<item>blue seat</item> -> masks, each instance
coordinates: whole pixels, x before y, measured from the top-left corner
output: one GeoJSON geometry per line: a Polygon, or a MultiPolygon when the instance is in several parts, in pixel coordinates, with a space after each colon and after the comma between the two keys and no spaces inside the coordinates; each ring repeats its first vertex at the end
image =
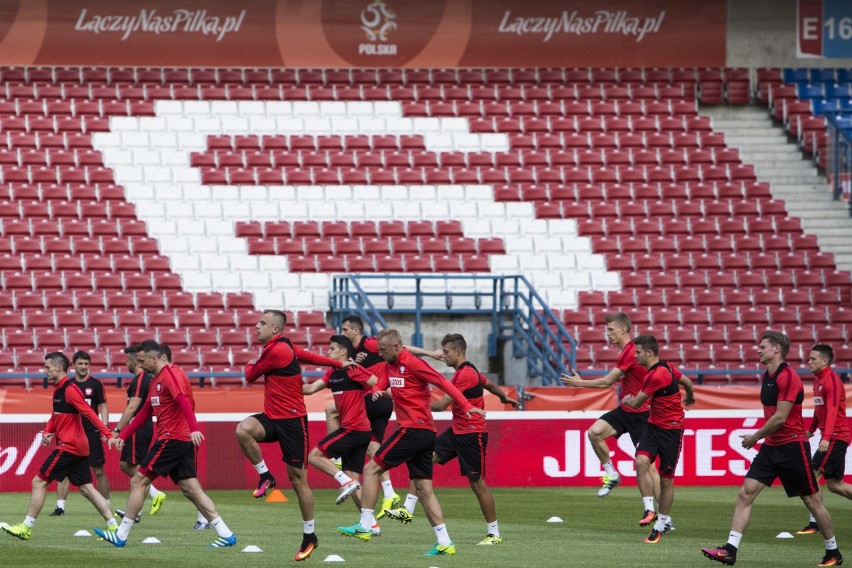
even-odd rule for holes
{"type": "Polygon", "coordinates": [[[841,68],[843,69],[838,69],[836,74],[837,78],[836,79],[837,83],[852,83],[852,69],[848,68],[841,68]]]}
{"type": "Polygon", "coordinates": [[[852,84],[848,83],[842,83],[838,84],[825,84],[825,99],[848,99],[852,98],[852,84]]]}
{"type": "Polygon", "coordinates": [[[782,72],[783,81],[788,84],[793,83],[809,83],[808,69],[804,68],[785,68],[782,72]]]}
{"type": "Polygon", "coordinates": [[[835,83],[835,69],[831,68],[811,68],[809,73],[810,77],[810,82],[815,83],[835,83]]]}
{"type": "Polygon", "coordinates": [[[814,115],[819,116],[823,114],[827,111],[837,111],[840,107],[839,101],[835,100],[812,100],[811,102],[814,115]]]}
{"type": "Polygon", "coordinates": [[[824,86],[819,83],[815,84],[797,84],[797,95],[799,99],[824,99],[824,86]]]}

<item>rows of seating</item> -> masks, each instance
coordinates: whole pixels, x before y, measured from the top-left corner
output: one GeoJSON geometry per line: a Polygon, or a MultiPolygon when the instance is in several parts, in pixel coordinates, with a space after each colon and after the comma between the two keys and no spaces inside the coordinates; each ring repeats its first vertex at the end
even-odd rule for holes
{"type": "MultiPolygon", "coordinates": [[[[526,272],[579,338],[579,364],[605,368],[615,359],[600,332],[603,313],[625,308],[641,330],[657,331],[667,353],[685,362],[740,367],[751,365],[756,329],[780,325],[801,343],[827,337],[840,348],[850,342],[852,326],[843,307],[852,295],[850,279],[785,210],[699,110],[699,104],[747,103],[753,92],[747,69],[298,69],[0,68],[0,283],[6,293],[0,309],[21,316],[0,330],[5,352],[0,367],[38,370],[42,347],[94,348],[96,368],[116,368],[122,363],[119,347],[146,332],[174,345],[179,359],[191,369],[233,370],[257,354],[250,330],[258,307],[286,304],[294,313],[293,341],[320,349],[330,333],[324,319],[330,275],[335,272],[526,272]],[[688,349],[709,336],[710,350],[688,349]]],[[[771,96],[776,84],[758,71],[757,98],[771,96]]]]}

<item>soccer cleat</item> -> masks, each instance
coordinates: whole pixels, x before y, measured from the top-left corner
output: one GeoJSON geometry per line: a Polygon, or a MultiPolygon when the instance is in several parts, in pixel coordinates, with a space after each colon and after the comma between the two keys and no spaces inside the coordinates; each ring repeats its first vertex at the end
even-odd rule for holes
{"type": "Polygon", "coordinates": [[[54,510],[49,516],[53,517],[56,516],[62,516],[65,514],[65,510],[63,508],[57,507],[54,510]]]}
{"type": "Polygon", "coordinates": [[[195,530],[205,530],[210,528],[210,524],[206,522],[198,521],[197,521],[193,528],[195,530]]]}
{"type": "MultiPolygon", "coordinates": [[[[112,524],[114,525],[107,525],[105,532],[109,532],[114,533],[118,530],[118,525],[116,524],[112,524]]],[[[97,540],[105,540],[102,538],[98,537],[97,540]]]]}
{"type": "Polygon", "coordinates": [[[826,554],[821,561],[817,566],[819,567],[830,566],[837,566],[842,565],[843,561],[842,555],[838,549],[832,550],[826,550],[826,554]]]}
{"type": "Polygon", "coordinates": [[[401,500],[398,494],[394,493],[392,497],[388,498],[383,498],[382,506],[380,511],[376,518],[378,521],[385,516],[385,509],[394,509],[400,506],[401,500]]]}
{"type": "Polygon", "coordinates": [[[300,547],[295,556],[295,561],[301,561],[309,558],[315,549],[318,548],[318,540],[315,534],[303,534],[303,540],[300,547]]]}
{"type": "Polygon", "coordinates": [[[815,522],[809,522],[806,526],[801,529],[796,531],[795,534],[800,535],[806,535],[815,534],[819,532],[819,528],[815,522]]]}
{"type": "MultiPolygon", "coordinates": [[[[121,518],[125,518],[126,511],[121,509],[116,509],[115,515],[121,518]]],[[[134,520],[135,523],[140,523],[141,519],[141,511],[136,517],[134,520]]]]}
{"type": "Polygon", "coordinates": [[[372,536],[372,531],[364,528],[361,526],[360,522],[347,527],[337,527],[338,532],[346,536],[358,538],[365,542],[370,540],[372,536]]]}
{"type": "Polygon", "coordinates": [[[485,538],[478,543],[478,545],[495,545],[502,544],[504,538],[495,536],[489,533],[485,538]]]}
{"type": "Polygon", "coordinates": [[[662,535],[665,530],[661,532],[656,529],[652,529],[649,535],[645,538],[644,543],[649,544],[654,544],[660,541],[662,535]]]}
{"type": "Polygon", "coordinates": [[[31,528],[23,523],[20,523],[15,525],[2,527],[5,532],[22,540],[29,540],[31,535],[31,528]]]}
{"type": "Polygon", "coordinates": [[[450,545],[441,545],[437,544],[430,550],[422,555],[423,556],[455,555],[456,549],[453,543],[448,544],[450,545]]]}
{"type": "Polygon", "coordinates": [[[371,530],[372,536],[381,536],[382,532],[378,522],[371,527],[371,530]]]}
{"type": "Polygon", "coordinates": [[[333,457],[329,459],[335,466],[338,470],[342,470],[343,468],[342,459],[338,457],[333,457]]]}
{"type": "Polygon", "coordinates": [[[639,522],[639,526],[647,526],[655,522],[657,518],[657,513],[654,511],[646,510],[644,516],[639,522]]]}
{"type": "Polygon", "coordinates": [[[336,504],[339,505],[343,503],[350,495],[361,487],[359,483],[354,480],[352,480],[340,487],[339,493],[336,499],[336,504]]]}
{"type": "Polygon", "coordinates": [[[605,475],[600,478],[602,485],[602,487],[598,490],[597,495],[600,497],[604,497],[608,495],[612,490],[620,484],[621,480],[621,476],[612,477],[605,475]]]}
{"type": "Polygon", "coordinates": [[[207,548],[231,547],[236,546],[237,538],[235,534],[233,534],[227,537],[219,537],[212,543],[207,548]]]}
{"type": "Polygon", "coordinates": [[[733,546],[727,545],[713,549],[701,549],[702,553],[708,558],[729,566],[735,565],[736,559],[736,550],[733,546]]]}
{"type": "Polygon", "coordinates": [[[156,515],[159,511],[167,497],[165,493],[159,490],[157,494],[152,500],[152,504],[151,509],[149,514],[152,516],[156,515]]]}
{"type": "Polygon", "coordinates": [[[98,528],[94,528],[93,530],[96,535],[102,540],[110,543],[117,547],[125,547],[126,541],[119,538],[116,530],[106,530],[98,528]]]}
{"type": "Polygon", "coordinates": [[[386,516],[390,517],[403,523],[404,524],[408,524],[412,522],[413,516],[405,507],[399,507],[392,509],[387,509],[383,510],[386,516]]]}
{"type": "Polygon", "coordinates": [[[266,477],[262,476],[259,481],[256,490],[254,490],[253,495],[254,498],[261,498],[265,496],[268,490],[275,488],[276,484],[275,478],[270,475],[266,477]]]}

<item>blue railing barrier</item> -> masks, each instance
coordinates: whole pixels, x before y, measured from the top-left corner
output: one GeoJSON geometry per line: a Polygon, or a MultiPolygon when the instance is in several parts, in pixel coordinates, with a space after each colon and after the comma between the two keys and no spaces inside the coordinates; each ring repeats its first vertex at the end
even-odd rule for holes
{"type": "Polygon", "coordinates": [[[827,124],[827,155],[826,172],[832,187],[835,201],[844,198],[849,199],[849,213],[852,217],[852,199],[850,199],[850,183],[852,183],[852,113],[848,110],[824,111],[827,124]]]}

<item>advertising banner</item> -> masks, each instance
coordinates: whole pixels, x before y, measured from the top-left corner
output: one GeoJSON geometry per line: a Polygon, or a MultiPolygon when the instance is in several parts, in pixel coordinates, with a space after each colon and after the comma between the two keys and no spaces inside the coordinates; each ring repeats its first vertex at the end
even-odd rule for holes
{"type": "Polygon", "coordinates": [[[603,0],[593,3],[576,0],[430,0],[322,0],[303,2],[260,0],[239,3],[226,0],[163,0],[155,3],[139,0],[0,0],[0,65],[227,66],[346,67],[504,67],[725,66],[727,3],[723,0],[690,3],[673,0],[603,0]]]}
{"type": "MultiPolygon", "coordinates": [[[[501,487],[596,486],[603,472],[587,438],[587,430],[601,413],[596,411],[571,412],[490,412],[488,420],[489,436],[486,478],[490,486],[501,487]]],[[[740,436],[755,431],[763,421],[761,411],[749,410],[706,411],[697,410],[687,412],[681,458],[676,473],[676,485],[739,485],[756,451],[742,449],[740,436]]],[[[256,474],[241,452],[234,434],[235,426],[245,415],[203,415],[199,416],[206,439],[199,454],[199,478],[203,486],[212,489],[251,489],[256,483],[256,474]]],[[[30,491],[30,481],[52,449],[41,445],[39,433],[45,422],[24,422],[30,418],[20,415],[14,423],[6,416],[3,421],[0,438],[0,491],[30,491]]],[[[629,437],[624,436],[616,443],[610,443],[614,464],[628,485],[635,485],[633,450],[629,437]]],[[[469,483],[459,473],[456,461],[435,468],[435,484],[439,487],[465,487],[469,483]]],[[[281,480],[287,479],[277,444],[263,444],[263,453],[271,471],[281,480]]],[[[112,488],[119,490],[127,489],[127,477],[118,470],[118,452],[108,452],[107,471],[112,488]]],[[[326,434],[322,415],[312,414],[310,418],[310,439],[313,446],[326,434]]],[[[311,468],[309,472],[310,486],[317,488],[337,487],[333,480],[311,468]]],[[[392,480],[398,488],[408,484],[405,467],[393,469],[392,480]]],[[[443,412],[439,416],[439,433],[449,426],[449,414],[443,412]]],[[[172,490],[171,481],[162,480],[158,484],[172,490]]],[[[815,449],[818,436],[811,440],[815,449]]],[[[389,432],[396,427],[392,421],[389,432]]],[[[281,488],[288,489],[285,480],[281,488]]]]}

